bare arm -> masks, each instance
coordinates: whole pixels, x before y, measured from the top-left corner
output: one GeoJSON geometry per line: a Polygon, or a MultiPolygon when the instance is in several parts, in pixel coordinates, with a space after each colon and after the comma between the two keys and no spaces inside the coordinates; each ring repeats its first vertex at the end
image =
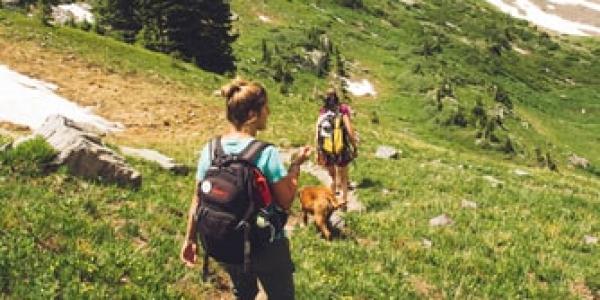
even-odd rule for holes
{"type": "Polygon", "coordinates": [[[180,255],[180,259],[184,262],[186,266],[190,267],[194,266],[197,260],[197,241],[195,240],[196,234],[196,229],[194,225],[194,216],[196,209],[200,202],[197,191],[198,183],[196,181],[196,187],[190,205],[188,212],[186,231],[185,238],[181,250],[180,255]]]}
{"type": "Polygon", "coordinates": [[[280,207],[287,211],[291,208],[294,199],[298,184],[298,177],[300,173],[300,165],[306,161],[310,155],[312,151],[309,146],[305,146],[301,151],[297,158],[292,162],[288,170],[288,175],[282,179],[278,181],[271,186],[272,190],[273,198],[280,207]]]}
{"type": "Polygon", "coordinates": [[[343,115],[342,118],[344,125],[348,133],[350,138],[350,142],[351,142],[354,149],[358,148],[357,147],[357,145],[356,136],[349,117],[347,116],[349,115],[343,115]]]}
{"type": "Polygon", "coordinates": [[[194,194],[192,198],[188,212],[187,224],[186,229],[186,239],[191,241],[192,240],[196,241],[195,240],[196,233],[196,229],[194,225],[194,215],[198,206],[200,201],[198,195],[198,186],[199,182],[197,180],[196,182],[196,186],[194,190],[194,194]]]}

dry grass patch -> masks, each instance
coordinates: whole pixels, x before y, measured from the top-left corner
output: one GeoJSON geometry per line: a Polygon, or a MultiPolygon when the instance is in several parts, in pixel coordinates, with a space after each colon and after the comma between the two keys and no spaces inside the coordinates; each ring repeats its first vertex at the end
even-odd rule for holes
{"type": "MultiPolygon", "coordinates": [[[[72,54],[59,53],[39,46],[34,43],[21,41],[17,44],[0,39],[0,63],[8,65],[12,69],[23,74],[55,84],[59,86],[58,93],[84,107],[92,107],[96,113],[109,120],[123,123],[127,129],[110,138],[116,142],[125,142],[134,146],[144,146],[169,143],[186,145],[205,138],[224,125],[224,117],[222,111],[222,103],[203,93],[157,75],[144,74],[136,72],[117,73],[113,70],[103,68],[92,62],[86,61],[72,54]]],[[[14,130],[12,124],[9,129],[14,130]]]]}
{"type": "Polygon", "coordinates": [[[413,288],[417,294],[425,298],[430,299],[445,299],[444,295],[433,285],[429,283],[424,279],[417,276],[411,276],[409,280],[413,288]]]}
{"type": "Polygon", "coordinates": [[[570,292],[579,299],[592,300],[600,299],[600,294],[598,294],[594,295],[584,282],[579,280],[579,281],[572,282],[569,287],[570,292]]]}

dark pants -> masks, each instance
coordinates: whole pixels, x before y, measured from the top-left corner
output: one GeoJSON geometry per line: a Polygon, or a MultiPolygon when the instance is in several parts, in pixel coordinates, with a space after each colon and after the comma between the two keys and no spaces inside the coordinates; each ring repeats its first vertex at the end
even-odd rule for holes
{"type": "Polygon", "coordinates": [[[278,300],[294,299],[294,287],[293,278],[294,266],[291,260],[289,240],[286,238],[276,240],[251,258],[252,267],[248,273],[243,273],[243,265],[238,265],[222,264],[229,275],[234,285],[234,294],[236,298],[244,300],[255,299],[258,292],[257,279],[260,281],[269,299],[278,300]]]}

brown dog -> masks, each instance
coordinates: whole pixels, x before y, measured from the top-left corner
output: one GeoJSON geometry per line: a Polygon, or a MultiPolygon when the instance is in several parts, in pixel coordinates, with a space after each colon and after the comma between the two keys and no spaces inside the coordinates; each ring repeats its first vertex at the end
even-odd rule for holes
{"type": "Polygon", "coordinates": [[[334,210],[342,206],[337,201],[331,190],[329,188],[322,186],[306,186],[299,190],[298,194],[300,199],[303,215],[303,221],[305,225],[308,223],[308,213],[313,214],[316,226],[327,240],[331,240],[331,232],[329,226],[329,219],[334,210]]]}

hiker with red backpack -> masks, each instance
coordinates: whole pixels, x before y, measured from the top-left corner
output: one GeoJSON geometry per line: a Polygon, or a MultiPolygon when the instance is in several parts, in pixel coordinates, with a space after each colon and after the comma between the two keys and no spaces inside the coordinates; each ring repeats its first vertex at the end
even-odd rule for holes
{"type": "Polygon", "coordinates": [[[348,165],[358,155],[357,142],[358,142],[356,133],[353,128],[351,121],[351,109],[347,104],[341,103],[334,89],[329,89],[326,93],[323,106],[320,110],[316,125],[316,130],[317,160],[318,164],[324,166],[327,170],[332,179],[331,189],[335,196],[340,193],[339,188],[341,188],[342,198],[341,204],[344,209],[347,207],[347,201],[349,177],[348,172],[348,165]]]}
{"type": "Polygon", "coordinates": [[[198,259],[196,251],[199,240],[204,250],[204,277],[206,281],[209,256],[221,263],[233,282],[235,298],[240,299],[254,299],[258,291],[256,279],[260,281],[269,299],[294,299],[293,268],[290,252],[289,241],[285,235],[284,226],[297,189],[300,165],[308,159],[312,150],[306,145],[285,170],[278,151],[273,145],[255,139],[257,132],[266,128],[269,110],[266,90],[260,84],[237,79],[222,88],[221,93],[226,99],[227,118],[231,125],[229,133],[213,139],[205,145],[200,155],[195,193],[189,210],[185,240],[181,250],[181,259],[187,266],[194,266],[198,259]]]}

